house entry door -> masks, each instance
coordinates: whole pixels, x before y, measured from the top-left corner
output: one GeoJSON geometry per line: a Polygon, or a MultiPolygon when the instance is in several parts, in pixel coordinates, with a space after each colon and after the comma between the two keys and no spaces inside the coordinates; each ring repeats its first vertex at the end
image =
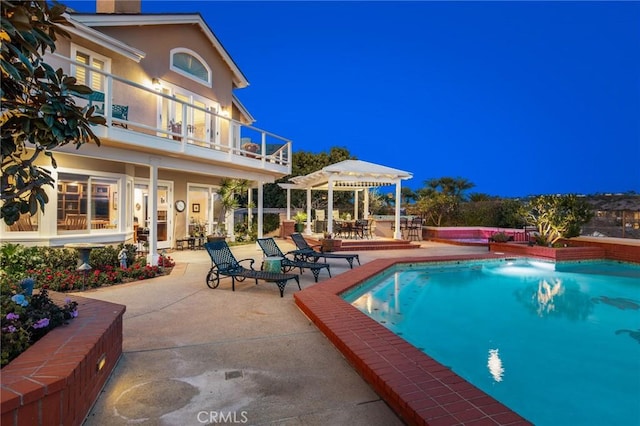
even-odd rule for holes
{"type": "Polygon", "coordinates": [[[156,227],[157,245],[158,249],[170,248],[173,237],[173,221],[172,217],[169,213],[172,200],[172,183],[159,183],[157,191],[157,208],[156,212],[150,211],[148,202],[149,190],[148,184],[144,183],[136,183],[134,191],[134,222],[137,221],[140,232],[144,232],[144,229],[148,229],[152,214],[156,214],[157,223],[156,227]]]}

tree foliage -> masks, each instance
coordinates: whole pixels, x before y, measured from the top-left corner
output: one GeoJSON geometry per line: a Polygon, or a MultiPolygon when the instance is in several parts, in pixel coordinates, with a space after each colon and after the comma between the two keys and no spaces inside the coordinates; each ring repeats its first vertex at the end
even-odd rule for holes
{"type": "Polygon", "coordinates": [[[21,214],[36,214],[39,206],[43,211],[48,198],[44,189],[46,185],[53,186],[54,181],[49,170],[36,164],[41,153],[49,157],[51,166],[55,169],[56,165],[52,152],[57,147],[72,143],[78,148],[89,141],[99,145],[99,140],[91,130],[91,124],[104,124],[104,117],[93,117],[94,108],[81,108],[75,105],[74,96],[91,94],[92,90],[84,85],[79,85],[74,77],[67,76],[61,69],[55,70],[42,59],[46,51],[55,52],[57,36],[70,37],[62,27],[71,25],[63,15],[67,8],[59,3],[50,7],[46,1],[14,1],[2,0],[0,39],[2,43],[1,73],[1,153],[0,199],[3,203],[0,209],[0,218],[10,225],[17,221],[21,214]]]}
{"type": "Polygon", "coordinates": [[[454,198],[460,201],[464,201],[465,197],[464,192],[476,186],[473,183],[464,178],[458,177],[455,178],[451,177],[440,177],[442,178],[432,179],[425,181],[425,188],[417,192],[421,196],[427,196],[434,193],[440,193],[454,198]]]}
{"type": "Polygon", "coordinates": [[[538,243],[542,245],[552,245],[557,242],[560,238],[569,238],[579,235],[580,231],[580,227],[590,221],[594,214],[590,206],[587,201],[572,194],[568,195],[543,195],[532,198],[522,206],[521,213],[529,225],[536,227],[538,234],[538,243]]]}
{"type": "MultiPolygon", "coordinates": [[[[278,180],[273,184],[268,184],[264,186],[263,198],[265,207],[278,207],[282,208],[286,207],[286,191],[278,186],[277,183],[288,183],[292,177],[303,176],[322,169],[327,166],[346,160],[355,159],[349,152],[347,148],[341,147],[331,147],[329,152],[312,153],[305,151],[294,152],[292,160],[292,173],[278,180]]],[[[327,201],[326,192],[320,191],[312,191],[312,209],[323,209],[327,207],[327,201]]],[[[351,193],[345,193],[336,191],[334,194],[334,208],[346,208],[351,202],[351,193]]],[[[306,191],[297,190],[291,192],[291,205],[295,208],[302,208],[306,206],[306,191]]]]}
{"type": "Polygon", "coordinates": [[[444,217],[455,214],[458,206],[458,199],[453,195],[435,191],[428,195],[424,195],[419,198],[415,206],[415,212],[422,216],[426,220],[426,225],[435,226],[442,226],[444,217]]]}
{"type": "Polygon", "coordinates": [[[411,210],[421,215],[426,220],[427,224],[435,226],[441,226],[446,217],[455,217],[458,213],[459,204],[466,199],[463,192],[476,186],[466,179],[462,178],[443,177],[436,179],[431,179],[425,182],[426,187],[417,191],[418,197],[415,207],[411,210]]]}

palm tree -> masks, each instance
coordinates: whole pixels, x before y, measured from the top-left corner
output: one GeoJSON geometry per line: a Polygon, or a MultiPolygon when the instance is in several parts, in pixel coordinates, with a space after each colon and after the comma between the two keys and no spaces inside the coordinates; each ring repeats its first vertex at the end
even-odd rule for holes
{"type": "Polygon", "coordinates": [[[217,192],[221,208],[218,223],[222,223],[222,228],[221,230],[224,234],[228,218],[230,212],[240,207],[239,197],[249,189],[249,181],[245,179],[223,179],[217,192]]]}

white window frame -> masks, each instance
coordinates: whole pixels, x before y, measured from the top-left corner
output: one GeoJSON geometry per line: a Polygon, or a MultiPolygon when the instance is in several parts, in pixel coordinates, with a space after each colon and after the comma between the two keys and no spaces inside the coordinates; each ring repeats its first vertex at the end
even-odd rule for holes
{"type": "MultiPolygon", "coordinates": [[[[91,83],[93,80],[92,72],[93,73],[91,65],[94,59],[99,60],[104,63],[104,70],[100,70],[105,73],[111,73],[111,58],[99,54],[82,46],[71,43],[71,57],[73,61],[71,64],[71,69],[70,71],[71,75],[76,76],[76,70],[78,66],[76,64],[76,55],[79,53],[89,56],[89,61],[87,70],[88,76],[89,87],[91,87],[91,83]]],[[[104,91],[104,87],[100,88],[91,88],[94,90],[104,91]]],[[[102,80],[104,85],[104,77],[102,80]]],[[[85,82],[81,82],[81,84],[85,84],[85,82]]]]}
{"type": "MultiPolygon", "coordinates": [[[[210,111],[218,114],[220,110],[220,103],[179,86],[167,83],[164,86],[166,93],[173,96],[180,95],[188,98],[187,103],[193,105],[195,101],[202,103],[210,111]]],[[[218,149],[221,142],[220,130],[221,126],[221,120],[218,115],[208,114],[209,120],[206,121],[205,128],[206,140],[214,145],[218,149]],[[215,130],[215,134],[211,133],[215,130]]],[[[158,117],[157,124],[159,128],[165,127],[169,122],[177,120],[175,110],[182,107],[182,103],[177,101],[170,101],[169,108],[167,112],[166,122],[162,118],[162,103],[165,102],[162,97],[158,97],[158,117]]],[[[188,125],[193,124],[193,109],[189,109],[187,117],[182,117],[181,121],[182,125],[188,125]]]]}
{"type": "Polygon", "coordinates": [[[197,53],[190,49],[179,47],[181,48],[175,48],[170,51],[170,70],[210,88],[213,86],[212,76],[212,72],[211,68],[207,62],[197,53]],[[205,68],[207,72],[207,82],[201,79],[194,75],[174,66],[174,55],[178,53],[185,53],[197,59],[205,68]]]}
{"type": "MultiPolygon", "coordinates": [[[[118,173],[99,171],[95,171],[87,169],[67,168],[61,167],[57,169],[57,174],[55,180],[55,185],[56,189],[60,179],[60,174],[70,174],[87,176],[89,184],[87,186],[89,192],[93,184],[91,181],[95,179],[101,179],[114,180],[117,188],[118,195],[117,201],[119,205],[119,210],[116,216],[117,220],[117,226],[115,229],[105,230],[88,228],[88,234],[95,234],[109,232],[120,232],[124,230],[123,224],[125,217],[124,215],[128,208],[132,210],[132,206],[127,206],[122,203],[123,199],[121,195],[123,190],[126,175],[118,173]]],[[[70,233],[62,231],[62,233],[56,227],[56,232],[58,236],[63,235],[76,235],[80,233],[70,233]]],[[[90,222],[92,217],[89,208],[89,203],[87,203],[87,217],[90,222]]],[[[58,221],[57,209],[55,209],[55,220],[58,221]]],[[[56,192],[55,206],[57,206],[58,201],[56,192]]]]}

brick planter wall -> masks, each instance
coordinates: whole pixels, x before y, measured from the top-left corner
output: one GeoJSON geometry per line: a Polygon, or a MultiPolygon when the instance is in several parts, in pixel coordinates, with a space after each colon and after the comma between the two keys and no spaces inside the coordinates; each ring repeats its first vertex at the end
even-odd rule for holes
{"type": "Polygon", "coordinates": [[[556,261],[567,261],[597,259],[607,259],[631,262],[640,263],[640,245],[632,244],[635,242],[590,241],[569,239],[561,241],[569,247],[552,248],[540,246],[529,246],[525,244],[511,243],[489,243],[489,250],[492,252],[502,252],[515,255],[540,257],[556,261]]]}
{"type": "MultiPolygon", "coordinates": [[[[1,370],[1,422],[3,426],[18,425],[81,425],[122,353],[122,319],[126,306],[74,296],[70,298],[78,302],[79,316],[70,322],[53,330],[1,370]],[[105,365],[98,371],[98,363],[104,357],[105,365]]],[[[51,298],[58,304],[62,304],[67,295],[50,292],[51,298]]]]}
{"type": "Polygon", "coordinates": [[[284,239],[289,238],[290,234],[294,233],[295,231],[295,221],[291,220],[285,220],[281,222],[280,227],[280,238],[284,239]]]}
{"type": "Polygon", "coordinates": [[[539,257],[556,261],[582,260],[593,259],[601,259],[605,257],[605,253],[604,249],[597,247],[574,247],[552,248],[540,246],[529,246],[525,244],[511,243],[489,243],[489,250],[493,252],[502,252],[515,255],[539,257]]]}
{"type": "Polygon", "coordinates": [[[584,238],[575,239],[563,240],[563,241],[572,247],[576,246],[585,247],[592,247],[604,249],[605,257],[608,259],[623,261],[628,262],[640,263],[640,241],[629,239],[621,241],[617,239],[617,242],[592,240],[584,238]]]}

